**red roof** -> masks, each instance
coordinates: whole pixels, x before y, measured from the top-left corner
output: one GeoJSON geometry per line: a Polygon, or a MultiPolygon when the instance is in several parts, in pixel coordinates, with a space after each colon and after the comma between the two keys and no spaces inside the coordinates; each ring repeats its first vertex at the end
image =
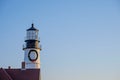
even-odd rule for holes
{"type": "Polygon", "coordinates": [[[40,80],[40,69],[22,69],[24,70],[20,69],[5,69],[1,68],[0,71],[0,80],[40,80]]]}

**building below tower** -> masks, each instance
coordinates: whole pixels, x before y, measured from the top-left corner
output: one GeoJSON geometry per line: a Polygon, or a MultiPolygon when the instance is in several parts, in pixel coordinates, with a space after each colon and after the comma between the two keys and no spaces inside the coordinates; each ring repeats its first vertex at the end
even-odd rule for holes
{"type": "Polygon", "coordinates": [[[6,69],[0,68],[0,80],[40,80],[40,69],[6,69]]]}

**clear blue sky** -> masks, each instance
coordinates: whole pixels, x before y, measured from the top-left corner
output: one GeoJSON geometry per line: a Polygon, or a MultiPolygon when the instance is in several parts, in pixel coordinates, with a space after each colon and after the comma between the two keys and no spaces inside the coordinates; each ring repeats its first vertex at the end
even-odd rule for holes
{"type": "Polygon", "coordinates": [[[15,68],[21,67],[21,61],[23,61],[24,55],[24,51],[22,50],[22,46],[24,43],[24,38],[26,35],[26,29],[30,28],[33,21],[35,25],[40,31],[39,33],[41,42],[43,49],[41,53],[41,70],[42,80],[120,80],[120,0],[0,0],[0,67],[4,67],[11,66],[15,68]]]}

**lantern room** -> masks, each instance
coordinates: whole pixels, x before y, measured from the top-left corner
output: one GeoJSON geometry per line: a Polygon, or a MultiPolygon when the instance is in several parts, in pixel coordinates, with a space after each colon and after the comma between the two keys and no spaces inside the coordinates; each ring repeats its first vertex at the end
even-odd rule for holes
{"type": "Polygon", "coordinates": [[[26,42],[24,46],[23,44],[23,50],[26,49],[30,48],[34,48],[38,49],[39,48],[40,50],[39,41],[40,43],[38,36],[38,34],[39,30],[34,27],[34,24],[32,24],[30,28],[26,30],[27,34],[26,35],[25,42],[26,42]]]}
{"type": "Polygon", "coordinates": [[[33,25],[32,23],[31,28],[27,29],[27,33],[26,40],[38,40],[38,32],[39,30],[34,27],[34,23],[33,25]]]}

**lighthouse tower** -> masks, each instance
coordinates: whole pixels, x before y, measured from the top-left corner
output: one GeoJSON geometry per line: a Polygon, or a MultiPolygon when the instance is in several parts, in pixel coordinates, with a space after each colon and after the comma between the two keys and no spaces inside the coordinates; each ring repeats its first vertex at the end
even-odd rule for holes
{"type": "Polygon", "coordinates": [[[25,68],[28,69],[40,69],[40,53],[41,47],[40,49],[39,42],[40,42],[38,36],[38,34],[39,30],[34,27],[34,24],[33,24],[30,26],[32,27],[26,30],[27,31],[27,35],[25,40],[25,44],[23,48],[24,52],[24,60],[25,68]]]}

